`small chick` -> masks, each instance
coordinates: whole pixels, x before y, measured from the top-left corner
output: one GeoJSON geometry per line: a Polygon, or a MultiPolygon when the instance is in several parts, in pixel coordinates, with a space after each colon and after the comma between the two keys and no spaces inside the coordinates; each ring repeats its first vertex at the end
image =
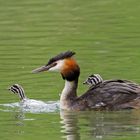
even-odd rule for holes
{"type": "Polygon", "coordinates": [[[38,100],[30,99],[25,96],[25,94],[24,90],[21,85],[17,84],[13,84],[15,85],[12,85],[9,89],[11,92],[19,96],[20,100],[19,106],[21,106],[23,110],[23,111],[28,112],[38,113],[39,112],[53,112],[57,110],[59,110],[59,102],[49,101],[50,102],[45,102],[38,100]]]}
{"type": "Polygon", "coordinates": [[[103,82],[103,81],[102,77],[98,74],[95,74],[91,75],[82,83],[88,85],[89,87],[93,86],[91,87],[98,85],[103,82]]]}
{"type": "Polygon", "coordinates": [[[7,88],[13,93],[19,96],[20,100],[22,101],[27,99],[25,95],[25,92],[21,85],[17,84],[12,85],[10,88],[7,88]]]}

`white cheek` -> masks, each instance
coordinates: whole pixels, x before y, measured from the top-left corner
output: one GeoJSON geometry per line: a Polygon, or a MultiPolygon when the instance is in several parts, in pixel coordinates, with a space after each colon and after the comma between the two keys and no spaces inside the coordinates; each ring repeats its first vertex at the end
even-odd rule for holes
{"type": "Polygon", "coordinates": [[[56,72],[59,72],[60,71],[56,66],[51,68],[47,71],[49,71],[54,72],[52,71],[56,72]]]}
{"type": "Polygon", "coordinates": [[[49,69],[49,71],[60,72],[62,69],[64,64],[64,60],[59,60],[57,63],[57,65],[49,69]]]}

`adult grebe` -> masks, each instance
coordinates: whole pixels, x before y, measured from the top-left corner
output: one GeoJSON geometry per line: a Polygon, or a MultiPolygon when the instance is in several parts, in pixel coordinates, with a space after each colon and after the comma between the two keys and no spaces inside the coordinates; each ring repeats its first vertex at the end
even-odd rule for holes
{"type": "Polygon", "coordinates": [[[46,102],[48,103],[41,101],[27,98],[25,94],[24,90],[21,85],[17,84],[12,85],[10,88],[7,88],[13,93],[19,96],[20,100],[21,100],[20,105],[21,106],[23,110],[30,112],[35,112],[33,113],[40,112],[53,112],[59,109],[59,103],[57,102],[46,102]]]}
{"type": "Polygon", "coordinates": [[[60,109],[71,110],[111,110],[128,109],[132,108],[136,109],[140,108],[140,85],[134,83],[130,81],[124,80],[107,80],[101,83],[97,86],[93,88],[91,88],[85,93],[79,97],[77,97],[77,93],[78,79],[80,73],[80,69],[77,63],[72,57],[75,53],[70,51],[66,51],[68,52],[61,53],[58,55],[50,59],[47,64],[41,67],[34,70],[33,69],[33,73],[36,73],[44,71],[53,71],[60,72],[62,76],[62,77],[65,81],[65,85],[61,95],[60,98],[60,109]]]}

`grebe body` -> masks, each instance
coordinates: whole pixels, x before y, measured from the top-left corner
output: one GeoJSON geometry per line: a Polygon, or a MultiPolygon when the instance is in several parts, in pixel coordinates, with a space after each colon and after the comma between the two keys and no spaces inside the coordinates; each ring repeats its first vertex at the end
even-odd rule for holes
{"type": "Polygon", "coordinates": [[[92,88],[91,88],[82,95],[79,97],[77,97],[78,78],[79,78],[80,72],[80,68],[75,59],[72,57],[75,53],[70,51],[66,51],[68,52],[61,53],[54,57],[49,60],[47,64],[41,67],[34,70],[33,69],[33,73],[36,73],[44,71],[55,71],[60,73],[65,81],[65,85],[61,95],[60,98],[60,107],[61,109],[70,110],[113,110],[128,109],[130,108],[135,109],[139,109],[140,107],[140,85],[137,84],[133,82],[125,80],[108,80],[100,82],[101,83],[96,86],[92,88]]]}

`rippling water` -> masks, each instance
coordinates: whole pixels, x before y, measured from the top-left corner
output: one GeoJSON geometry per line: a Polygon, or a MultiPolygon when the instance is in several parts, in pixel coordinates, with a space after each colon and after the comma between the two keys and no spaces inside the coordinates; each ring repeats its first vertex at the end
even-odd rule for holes
{"type": "Polygon", "coordinates": [[[29,99],[31,100],[27,99],[25,102],[25,100],[20,102],[12,103],[4,104],[0,104],[1,108],[2,108],[1,111],[8,112],[8,111],[10,112],[14,110],[15,112],[16,110],[14,109],[17,109],[17,111],[20,111],[24,113],[43,113],[58,112],[60,109],[60,105],[59,101],[53,101],[45,102],[29,99]]]}
{"type": "MultiPolygon", "coordinates": [[[[136,112],[129,112],[126,111],[124,112],[83,112],[78,113],[66,112],[60,113],[60,115],[62,119],[61,124],[62,122],[62,130],[61,130],[65,135],[64,137],[69,140],[70,139],[74,140],[85,139],[123,139],[127,138],[128,139],[135,138],[139,138],[139,136],[140,128],[138,124],[139,122],[139,117],[134,115],[136,115],[136,112]],[[126,119],[126,115],[128,116],[126,119]]],[[[139,115],[139,113],[137,112],[138,113],[137,115],[139,115]]]]}
{"type": "Polygon", "coordinates": [[[26,0],[22,1],[16,0],[0,0],[0,96],[0,120],[1,124],[0,129],[0,138],[7,140],[15,139],[19,140],[26,139],[26,140],[37,139],[59,140],[60,139],[75,140],[96,139],[119,140],[140,139],[140,128],[139,111],[134,110],[132,111],[106,112],[62,112],[58,110],[37,112],[32,112],[29,110],[24,111],[21,108],[17,97],[9,93],[7,89],[10,85],[17,83],[21,84],[24,88],[28,97],[32,99],[39,100],[46,102],[52,101],[57,102],[64,84],[64,82],[59,74],[51,73],[31,74],[31,71],[35,68],[41,65],[46,64],[49,58],[63,51],[72,50],[76,52],[76,58],[81,68],[81,76],[80,74],[78,93],[79,95],[88,89],[86,86],[82,85],[87,76],[93,73],[99,73],[105,79],[119,78],[132,80],[140,83],[140,64],[139,60],[140,56],[140,19],[139,15],[140,9],[140,4],[139,0],[93,0],[95,1],[87,0],[58,0],[26,0]]]}

